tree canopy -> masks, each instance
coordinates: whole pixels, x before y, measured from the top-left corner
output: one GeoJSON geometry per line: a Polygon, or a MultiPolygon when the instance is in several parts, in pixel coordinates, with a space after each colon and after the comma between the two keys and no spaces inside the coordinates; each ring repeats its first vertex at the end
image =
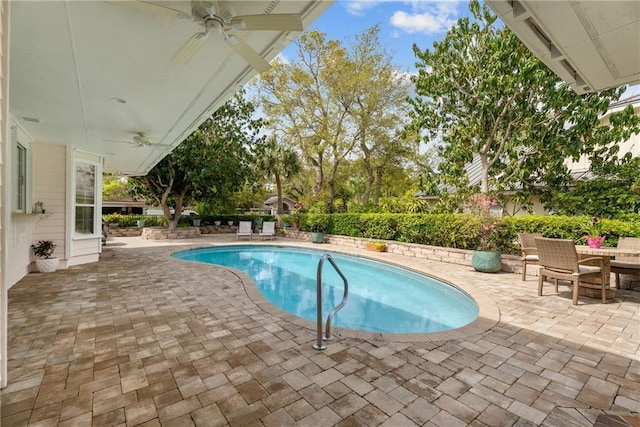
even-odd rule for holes
{"type": "Polygon", "coordinates": [[[410,82],[396,71],[387,52],[378,39],[379,27],[375,26],[357,35],[351,46],[344,46],[341,41],[327,39],[326,34],[316,31],[305,33],[296,41],[297,56],[288,62],[275,60],[270,71],[261,74],[258,84],[258,98],[267,117],[268,124],[280,142],[284,141],[297,151],[310,174],[304,177],[313,179],[309,189],[312,201],[325,200],[331,211],[335,200],[354,190],[346,188],[340,177],[344,169],[350,166],[355,159],[359,160],[358,174],[363,176],[359,198],[366,203],[373,193],[379,195],[384,176],[391,164],[398,164],[417,150],[416,144],[403,139],[400,135],[406,113],[404,108],[410,82]]]}
{"type": "Polygon", "coordinates": [[[453,189],[460,197],[469,192],[498,192],[508,189],[517,190],[524,201],[533,193],[551,193],[565,187],[571,180],[565,158],[577,160],[582,153],[594,157],[606,147],[629,137],[637,127],[638,119],[630,108],[616,114],[609,124],[602,124],[599,119],[607,110],[611,102],[618,99],[625,88],[613,89],[581,96],[577,94],[531,53],[509,29],[496,24],[496,18],[486,5],[474,0],[469,3],[473,18],[461,18],[441,42],[434,42],[433,49],[422,50],[414,45],[418,72],[414,79],[417,96],[411,100],[411,124],[407,129],[423,136],[425,142],[437,142],[440,160],[436,171],[428,171],[432,191],[435,187],[453,189]],[[475,160],[481,166],[481,178],[477,188],[471,188],[466,169],[475,160]]]}
{"type": "Polygon", "coordinates": [[[219,109],[173,151],[158,163],[147,175],[130,179],[133,195],[145,197],[149,203],[162,207],[171,229],[176,227],[183,207],[196,202],[215,200],[219,203],[224,203],[243,185],[251,174],[252,159],[250,149],[259,140],[262,120],[253,118],[255,109],[252,103],[244,99],[245,92],[241,91],[219,109]],[[170,208],[174,209],[173,215],[170,208]]]}

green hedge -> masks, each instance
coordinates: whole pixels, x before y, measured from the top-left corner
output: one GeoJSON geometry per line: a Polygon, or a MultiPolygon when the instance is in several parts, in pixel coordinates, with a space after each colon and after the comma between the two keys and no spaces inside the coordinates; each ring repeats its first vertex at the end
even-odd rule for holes
{"type": "MultiPolygon", "coordinates": [[[[137,227],[137,220],[145,220],[145,226],[168,226],[166,219],[160,215],[123,215],[117,214],[113,214],[103,215],[102,219],[108,224],[118,224],[119,227],[137,227]]],[[[218,220],[225,224],[231,220],[236,226],[239,221],[250,221],[254,222],[258,220],[267,221],[274,221],[275,217],[267,215],[212,215],[208,216],[198,216],[201,220],[201,225],[213,225],[214,221],[218,220]]],[[[179,227],[185,227],[190,225],[194,216],[181,216],[179,223],[179,227]]]]}
{"type": "MultiPolygon", "coordinates": [[[[300,229],[304,231],[313,231],[317,228],[322,228],[326,233],[364,238],[388,240],[464,249],[476,249],[478,245],[481,218],[470,214],[398,214],[350,213],[348,214],[301,214],[300,219],[300,229]]],[[[519,253],[519,246],[517,242],[517,233],[522,232],[541,233],[546,237],[573,239],[578,244],[586,244],[585,237],[592,226],[591,217],[579,216],[531,216],[504,216],[498,223],[496,237],[499,246],[504,253],[519,253]]],[[[616,246],[619,236],[640,237],[640,217],[632,216],[623,220],[614,220],[602,219],[599,225],[606,238],[604,246],[616,246]]]]}

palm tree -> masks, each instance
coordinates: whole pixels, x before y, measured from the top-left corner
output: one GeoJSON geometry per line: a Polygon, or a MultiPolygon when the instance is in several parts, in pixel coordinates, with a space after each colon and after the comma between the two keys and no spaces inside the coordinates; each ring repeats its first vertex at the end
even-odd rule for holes
{"type": "Polygon", "coordinates": [[[278,144],[275,137],[270,137],[262,144],[256,147],[256,167],[269,178],[273,176],[276,185],[277,197],[277,215],[283,215],[282,188],[282,179],[289,179],[301,171],[301,165],[297,152],[278,144]]]}

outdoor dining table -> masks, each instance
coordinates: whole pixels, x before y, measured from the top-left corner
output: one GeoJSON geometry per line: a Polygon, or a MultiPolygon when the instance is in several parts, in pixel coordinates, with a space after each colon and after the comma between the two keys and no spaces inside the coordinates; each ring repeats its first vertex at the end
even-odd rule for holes
{"type": "MultiPolygon", "coordinates": [[[[640,263],[640,250],[611,247],[594,248],[584,245],[576,245],[576,250],[580,258],[593,257],[602,257],[605,276],[605,283],[606,299],[612,299],[615,295],[614,290],[610,288],[610,261],[617,256],[637,256],[640,263]]],[[[601,298],[601,293],[600,278],[584,279],[579,287],[579,295],[597,298],[601,298]]]]}

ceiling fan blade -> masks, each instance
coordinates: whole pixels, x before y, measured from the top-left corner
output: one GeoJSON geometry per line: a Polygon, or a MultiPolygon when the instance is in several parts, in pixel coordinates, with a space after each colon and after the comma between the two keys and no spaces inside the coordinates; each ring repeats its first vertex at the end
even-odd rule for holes
{"type": "Polygon", "coordinates": [[[252,48],[247,44],[240,40],[232,37],[226,37],[225,40],[230,47],[237,53],[248,63],[255,69],[260,73],[269,70],[271,67],[269,63],[263,58],[252,48]]]}
{"type": "Polygon", "coordinates": [[[173,56],[169,62],[179,64],[184,64],[188,63],[206,39],[206,34],[200,32],[195,34],[187,40],[179,50],[173,56]]]}
{"type": "Polygon", "coordinates": [[[105,2],[116,5],[128,7],[170,17],[177,17],[183,19],[187,19],[191,20],[191,15],[178,10],[163,6],[153,3],[142,1],[120,0],[104,0],[105,2]]]}
{"type": "Polygon", "coordinates": [[[232,28],[249,31],[258,30],[289,31],[304,31],[301,15],[297,14],[264,14],[262,15],[246,15],[236,16],[232,18],[231,23],[232,28]]]}

